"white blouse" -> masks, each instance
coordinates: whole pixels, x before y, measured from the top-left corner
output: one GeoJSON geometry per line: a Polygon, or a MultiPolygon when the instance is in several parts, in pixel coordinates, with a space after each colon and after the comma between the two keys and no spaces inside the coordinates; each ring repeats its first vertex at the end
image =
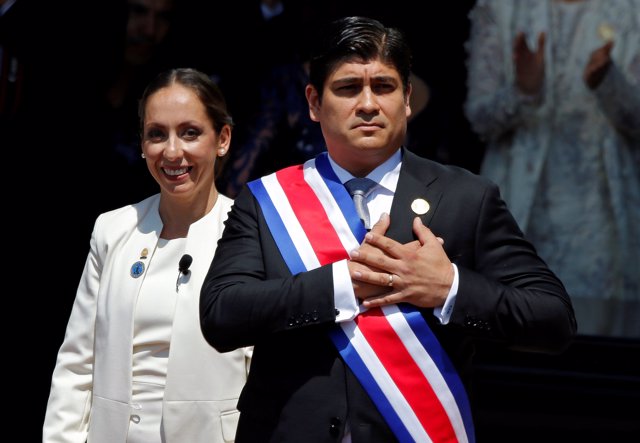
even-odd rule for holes
{"type": "Polygon", "coordinates": [[[178,262],[184,251],[187,238],[180,238],[171,240],[159,239],[157,246],[147,265],[146,275],[137,300],[134,317],[133,355],[132,362],[133,383],[151,383],[164,386],[167,372],[167,363],[176,298],[178,294],[176,290],[176,279],[179,273],[178,268],[178,262]]]}
{"type": "Polygon", "coordinates": [[[184,276],[178,271],[178,262],[185,250],[186,238],[169,240],[160,238],[155,250],[146,264],[145,279],[141,287],[135,308],[132,361],[132,404],[137,413],[132,415],[127,441],[128,443],[159,442],[164,440],[161,434],[162,403],[167,370],[172,327],[179,286],[175,286],[184,276]]]}

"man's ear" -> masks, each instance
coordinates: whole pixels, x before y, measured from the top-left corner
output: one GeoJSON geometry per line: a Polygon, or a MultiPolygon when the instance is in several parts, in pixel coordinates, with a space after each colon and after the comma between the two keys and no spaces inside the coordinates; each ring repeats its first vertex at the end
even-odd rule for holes
{"type": "Polygon", "coordinates": [[[412,92],[413,88],[411,83],[410,82],[407,86],[407,90],[405,98],[405,114],[408,120],[411,117],[412,113],[412,92]]]}
{"type": "Polygon", "coordinates": [[[309,108],[309,113],[311,120],[315,122],[319,122],[320,102],[320,98],[318,92],[315,87],[310,84],[308,84],[305,89],[306,98],[308,102],[309,108]]]}

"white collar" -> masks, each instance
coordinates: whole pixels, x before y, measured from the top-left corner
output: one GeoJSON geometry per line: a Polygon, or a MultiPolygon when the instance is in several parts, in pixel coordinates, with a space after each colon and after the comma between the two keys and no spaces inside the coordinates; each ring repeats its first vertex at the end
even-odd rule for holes
{"type": "MultiPolygon", "coordinates": [[[[370,172],[366,177],[374,181],[394,194],[396,189],[402,162],[402,150],[398,149],[390,158],[370,172]]],[[[353,175],[340,166],[328,155],[329,162],[332,168],[341,182],[343,184],[354,177],[353,175]]]]}

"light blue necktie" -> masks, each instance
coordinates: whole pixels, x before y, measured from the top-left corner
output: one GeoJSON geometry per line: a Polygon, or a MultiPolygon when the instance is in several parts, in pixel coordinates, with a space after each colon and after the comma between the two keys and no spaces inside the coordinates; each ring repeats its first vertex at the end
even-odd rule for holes
{"type": "Polygon", "coordinates": [[[373,190],[377,185],[376,181],[366,178],[355,178],[348,181],[344,184],[351,196],[354,202],[356,210],[366,229],[370,229],[370,219],[369,212],[367,207],[366,200],[373,190]]]}

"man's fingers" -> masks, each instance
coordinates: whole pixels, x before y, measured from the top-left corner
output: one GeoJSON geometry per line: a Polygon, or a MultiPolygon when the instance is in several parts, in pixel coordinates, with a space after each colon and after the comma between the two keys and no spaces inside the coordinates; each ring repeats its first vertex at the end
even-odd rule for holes
{"type": "Polygon", "coordinates": [[[395,258],[401,257],[402,253],[401,249],[403,245],[400,243],[390,238],[375,233],[371,230],[365,237],[364,243],[371,245],[377,248],[382,251],[388,256],[395,258]]]}
{"type": "Polygon", "coordinates": [[[380,218],[373,226],[370,231],[374,233],[374,234],[383,235],[385,234],[390,224],[390,218],[388,214],[387,213],[383,213],[380,218]]]}
{"type": "Polygon", "coordinates": [[[352,260],[365,265],[371,268],[371,267],[385,270],[386,262],[391,259],[378,248],[367,245],[364,245],[357,249],[350,252],[351,261],[352,260]]]}
{"type": "Polygon", "coordinates": [[[370,297],[364,300],[363,301],[363,305],[368,308],[378,307],[401,302],[402,300],[401,292],[397,291],[386,294],[378,296],[370,297]]]}
{"type": "MultiPolygon", "coordinates": [[[[422,245],[436,238],[432,231],[424,225],[419,217],[415,217],[413,223],[413,230],[421,244],[422,245]]],[[[440,244],[444,244],[443,240],[440,244]]]]}

